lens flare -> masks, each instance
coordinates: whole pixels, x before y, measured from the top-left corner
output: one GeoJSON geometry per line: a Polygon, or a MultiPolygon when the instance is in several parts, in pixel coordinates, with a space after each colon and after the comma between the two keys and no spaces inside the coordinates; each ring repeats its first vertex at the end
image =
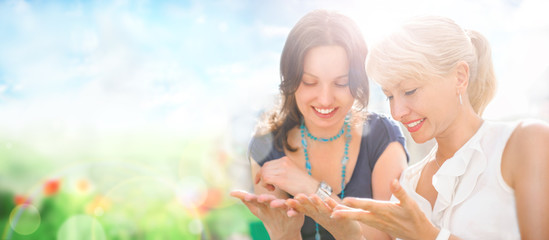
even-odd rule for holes
{"type": "Polygon", "coordinates": [[[86,240],[106,240],[106,235],[102,226],[96,219],[88,215],[77,215],[70,218],[64,222],[57,233],[57,240],[69,240],[73,239],[86,240]]]}
{"type": "Polygon", "coordinates": [[[28,204],[22,204],[17,206],[13,209],[11,213],[9,222],[12,229],[16,232],[22,235],[27,235],[31,234],[37,230],[41,223],[41,219],[40,214],[36,207],[32,205],[28,204]]]}
{"type": "Polygon", "coordinates": [[[205,182],[201,178],[189,176],[182,179],[181,180],[176,189],[176,197],[179,202],[186,208],[191,209],[196,209],[203,204],[207,197],[207,186],[205,182]]]}

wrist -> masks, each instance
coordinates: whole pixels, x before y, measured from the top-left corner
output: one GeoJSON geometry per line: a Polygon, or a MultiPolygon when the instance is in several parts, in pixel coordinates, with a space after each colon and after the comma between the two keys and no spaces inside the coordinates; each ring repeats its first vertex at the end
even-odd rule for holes
{"type": "Polygon", "coordinates": [[[360,224],[356,221],[351,221],[353,222],[347,222],[341,223],[345,225],[336,226],[338,225],[336,224],[334,225],[334,229],[326,229],[337,239],[360,240],[366,240],[365,236],[364,235],[360,224]]]}
{"type": "Polygon", "coordinates": [[[450,233],[447,229],[441,228],[438,234],[435,239],[436,240],[447,240],[449,239],[451,234],[450,233]]]}
{"type": "Polygon", "coordinates": [[[269,236],[271,240],[300,240],[302,239],[300,231],[296,231],[298,232],[292,233],[285,232],[283,233],[273,234],[270,232],[269,231],[269,236]]]}
{"type": "Polygon", "coordinates": [[[323,200],[324,200],[327,198],[331,197],[332,193],[332,188],[326,182],[322,181],[319,184],[315,193],[318,196],[323,200]]]}

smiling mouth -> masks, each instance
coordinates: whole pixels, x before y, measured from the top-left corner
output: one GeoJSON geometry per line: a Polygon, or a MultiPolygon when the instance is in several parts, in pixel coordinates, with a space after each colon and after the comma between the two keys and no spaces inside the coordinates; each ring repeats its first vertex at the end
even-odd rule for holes
{"type": "Polygon", "coordinates": [[[325,109],[321,108],[313,107],[315,110],[316,111],[322,114],[328,114],[334,111],[336,109],[334,108],[323,108],[325,109]]]}
{"type": "Polygon", "coordinates": [[[417,121],[405,124],[408,128],[412,128],[416,126],[425,120],[425,118],[424,118],[422,119],[421,119],[417,121]]]}

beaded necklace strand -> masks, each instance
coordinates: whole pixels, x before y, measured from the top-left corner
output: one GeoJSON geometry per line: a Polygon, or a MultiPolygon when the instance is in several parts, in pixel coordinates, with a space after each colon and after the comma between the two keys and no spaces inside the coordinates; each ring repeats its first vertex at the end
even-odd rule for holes
{"type": "MultiPolygon", "coordinates": [[[[339,138],[346,130],[345,139],[344,155],[341,160],[342,167],[341,174],[341,191],[340,198],[344,198],[345,179],[346,173],[346,164],[348,163],[349,159],[348,155],[349,145],[351,138],[351,126],[349,122],[350,115],[346,115],[344,123],[338,134],[332,137],[328,138],[319,138],[312,135],[308,130],[304,123],[304,119],[301,120],[300,133],[301,131],[301,141],[304,152],[306,163],[305,165],[309,175],[312,175],[311,170],[311,166],[308,153],[307,146],[307,141],[305,135],[314,141],[325,142],[330,142],[335,140],[339,138]]],[[[321,239],[319,231],[319,227],[318,223],[315,223],[315,240],[319,240],[321,239]]]]}

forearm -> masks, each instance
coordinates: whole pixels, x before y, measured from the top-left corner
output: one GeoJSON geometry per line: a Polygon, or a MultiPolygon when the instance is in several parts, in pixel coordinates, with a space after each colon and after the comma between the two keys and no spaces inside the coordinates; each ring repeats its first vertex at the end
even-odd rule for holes
{"type": "MultiPolygon", "coordinates": [[[[360,227],[358,227],[358,231],[351,230],[345,227],[337,226],[333,226],[335,227],[331,229],[327,229],[334,237],[335,239],[340,240],[348,240],[346,239],[353,240],[365,240],[367,239],[360,229],[360,227]]],[[[361,225],[356,222],[354,222],[358,225],[361,225]]],[[[371,238],[374,239],[376,238],[371,238]]]]}
{"type": "Polygon", "coordinates": [[[271,240],[301,240],[302,238],[300,231],[290,231],[292,232],[285,231],[277,232],[267,229],[267,231],[271,240]]]}
{"type": "Polygon", "coordinates": [[[392,239],[390,235],[382,231],[375,228],[362,223],[360,223],[362,231],[362,235],[366,238],[364,239],[388,240],[392,239]]]}

